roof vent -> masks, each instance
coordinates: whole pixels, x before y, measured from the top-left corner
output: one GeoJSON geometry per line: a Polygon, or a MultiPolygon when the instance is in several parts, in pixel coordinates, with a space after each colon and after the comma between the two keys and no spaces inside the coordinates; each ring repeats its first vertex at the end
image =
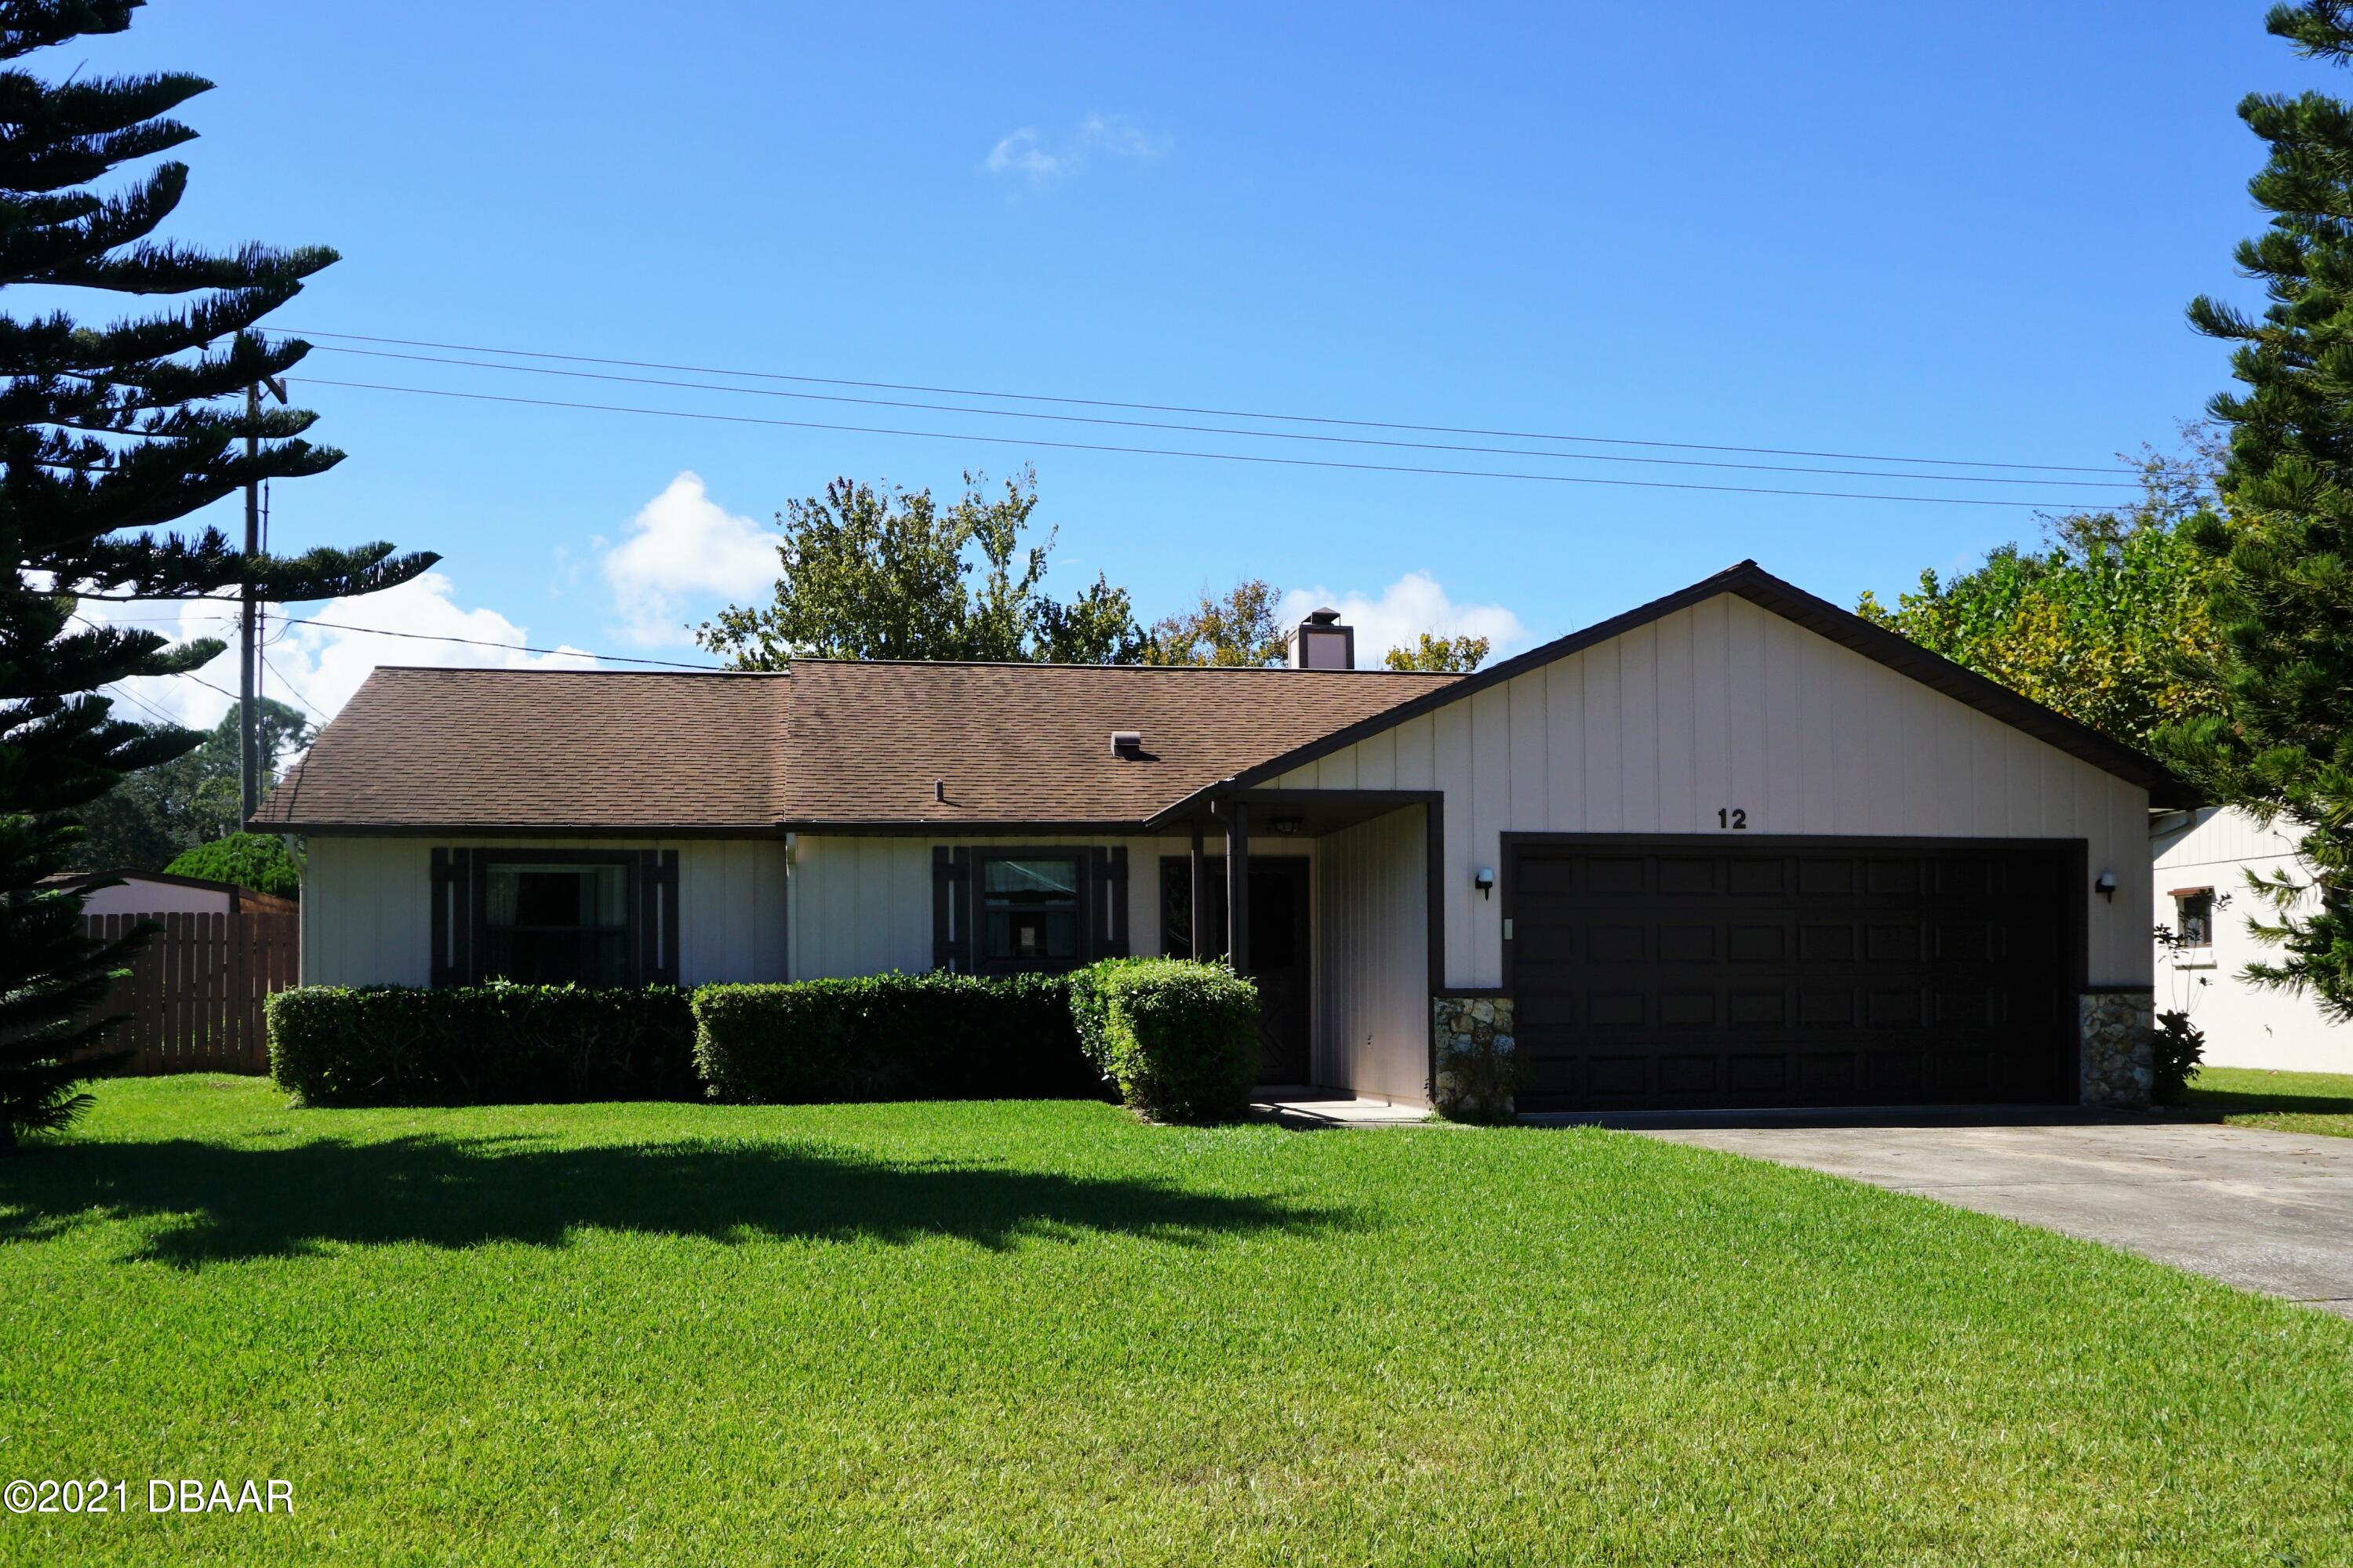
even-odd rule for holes
{"type": "Polygon", "coordinates": [[[1340,612],[1328,607],[1311,611],[1299,626],[1292,641],[1292,666],[1298,669],[1346,671],[1354,668],[1354,628],[1340,623],[1340,612]]]}
{"type": "Polygon", "coordinates": [[[1117,730],[1111,733],[1111,749],[1115,757],[1131,759],[1140,758],[1143,753],[1143,732],[1136,730],[1117,730]]]}

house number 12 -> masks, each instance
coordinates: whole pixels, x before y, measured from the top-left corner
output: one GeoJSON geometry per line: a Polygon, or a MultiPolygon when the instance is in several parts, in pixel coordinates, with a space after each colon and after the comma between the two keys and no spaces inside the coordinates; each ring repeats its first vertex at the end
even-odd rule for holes
{"type": "Polygon", "coordinates": [[[1748,825],[1746,809],[1719,809],[1719,827],[1731,830],[1746,830],[1748,825]]]}

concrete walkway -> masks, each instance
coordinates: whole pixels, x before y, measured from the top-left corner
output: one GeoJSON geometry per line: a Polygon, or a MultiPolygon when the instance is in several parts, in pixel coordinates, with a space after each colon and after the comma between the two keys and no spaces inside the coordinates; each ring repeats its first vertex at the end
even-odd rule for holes
{"type": "Polygon", "coordinates": [[[2353,1318],[2353,1139],[2216,1125],[2114,1121],[2073,1125],[1637,1127],[1646,1135],[1826,1171],[2123,1248],[2164,1263],[2353,1318]]]}
{"type": "Polygon", "coordinates": [[[1251,1114],[1295,1128],[1361,1128],[1416,1125],[1430,1121],[1430,1113],[1424,1107],[1399,1104],[1385,1098],[1356,1097],[1344,1090],[1261,1086],[1255,1092],[1251,1114]]]}

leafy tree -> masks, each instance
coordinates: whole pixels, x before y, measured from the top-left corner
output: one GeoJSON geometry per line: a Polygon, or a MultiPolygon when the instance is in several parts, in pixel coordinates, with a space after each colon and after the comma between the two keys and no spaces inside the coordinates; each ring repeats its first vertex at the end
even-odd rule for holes
{"type": "Polygon", "coordinates": [[[2187,427],[2184,450],[2171,456],[2146,450],[2141,464],[2142,493],[2136,504],[2121,511],[2076,514],[2053,520],[2042,549],[2000,546],[1979,566],[1947,579],[1924,570],[1917,591],[1902,594],[1892,610],[1866,590],[1857,608],[1862,616],[2126,744],[2147,747],[2160,725],[2189,713],[2216,711],[2221,700],[2214,681],[2193,662],[2215,639],[2207,603],[2217,572],[2211,557],[2193,541],[2189,522],[2211,510],[2219,449],[2206,429],[2187,427]]]}
{"type": "MultiPolygon", "coordinates": [[[[159,869],[187,849],[237,832],[240,813],[238,709],[233,707],[195,751],[121,778],[110,791],[81,809],[85,836],[73,853],[72,864],[79,870],[159,869]]],[[[266,777],[274,777],[280,758],[309,744],[311,726],[300,710],[264,697],[259,703],[261,766],[266,777]]]]}
{"type": "Polygon", "coordinates": [[[1026,470],[994,498],[984,493],[982,476],[966,472],[965,494],[943,509],[927,490],[881,489],[841,477],[829,482],[824,496],[791,502],[777,517],[781,574],[768,606],[729,607],[696,630],[697,642],[744,670],[780,670],[794,657],[1110,662],[1132,656],[1140,641],[1124,592],[1103,579],[1068,605],[1040,591],[1055,535],[1026,547],[1023,541],[1038,502],[1034,474],[1026,470]]]}
{"type": "MultiPolygon", "coordinates": [[[[2270,147],[2268,160],[2248,186],[2256,204],[2274,214],[2266,231],[2237,248],[2240,270],[2263,283],[2268,302],[2259,319],[2207,296],[2192,302],[2189,316],[2199,331],[2232,343],[2232,369],[2245,392],[2218,394],[2209,409],[2230,428],[2230,455],[2221,482],[2231,519],[2200,518],[2184,530],[2218,567],[2209,607],[2219,636],[2203,671],[2222,693],[2221,711],[2167,726],[2158,739],[2168,758],[2215,798],[2294,827],[2304,870],[2250,880],[2275,914],[2253,928],[2277,950],[2276,961],[2249,965],[2249,979],[2312,994],[2327,1016],[2353,1022],[2353,105],[2313,91],[2294,98],[2253,93],[2239,104],[2240,118],[2270,147]]],[[[2266,25],[2306,57],[2342,64],[2353,58],[2353,5],[2342,0],[2274,5],[2266,25]]]]}
{"type": "Polygon", "coordinates": [[[226,882],[255,891],[290,898],[300,896],[300,866],[281,837],[241,831],[185,851],[163,869],[172,874],[226,882]]]}
{"type": "Polygon", "coordinates": [[[1287,662],[1292,633],[1276,623],[1281,595],[1261,578],[1245,578],[1221,598],[1203,594],[1196,609],[1168,616],[1155,624],[1143,649],[1144,662],[1161,665],[1270,666],[1287,662]]]}
{"type": "Polygon", "coordinates": [[[1037,603],[1033,652],[1039,659],[1057,663],[1133,664],[1143,661],[1145,645],[1145,633],[1136,622],[1128,590],[1110,585],[1100,572],[1096,583],[1067,603],[1041,598],[1037,603]]]}
{"type": "Polygon", "coordinates": [[[0,16],[0,284],[193,298],[172,309],[91,328],[62,311],[0,317],[0,535],[14,567],[0,583],[0,1149],[69,1120],[89,1100],[78,1088],[100,1065],[87,1054],[109,1021],[90,1016],[139,938],[106,945],[79,935],[80,896],[41,883],[66,865],[80,832],[73,815],[128,773],[172,760],[200,743],[197,733],[118,719],[100,688],[127,677],[193,672],[221,650],[213,639],[174,647],[153,630],[82,622],[78,599],[195,597],[249,588],[269,599],[322,599],[389,586],[427,567],[432,556],[396,557],[389,545],[316,551],[299,558],[245,556],[217,529],[167,530],[250,481],[318,473],[341,456],[300,439],[315,417],[297,409],[248,412],[244,389],[300,362],[308,345],[249,330],[336,256],[323,248],[216,254],[153,238],[186,191],[187,165],[165,160],[111,191],[93,187],[115,170],[186,143],[195,132],[168,115],[211,84],[185,73],[91,79],[71,61],[62,79],[46,79],[15,62],[81,36],[123,31],[139,0],[5,0],[0,16]]]}
{"type": "Polygon", "coordinates": [[[1491,639],[1461,633],[1450,639],[1438,637],[1427,631],[1419,633],[1415,646],[1390,648],[1383,658],[1386,668],[1401,672],[1468,673],[1477,670],[1491,652],[1491,639]]]}

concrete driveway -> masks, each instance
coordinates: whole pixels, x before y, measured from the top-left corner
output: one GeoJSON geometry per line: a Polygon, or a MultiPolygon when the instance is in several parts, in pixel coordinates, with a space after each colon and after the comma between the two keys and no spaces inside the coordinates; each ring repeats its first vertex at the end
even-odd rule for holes
{"type": "Polygon", "coordinates": [[[2075,1125],[1643,1127],[1646,1135],[1821,1171],[2126,1249],[2161,1262],[2353,1318],[2353,1139],[2204,1124],[2105,1122],[2075,1125]]]}

